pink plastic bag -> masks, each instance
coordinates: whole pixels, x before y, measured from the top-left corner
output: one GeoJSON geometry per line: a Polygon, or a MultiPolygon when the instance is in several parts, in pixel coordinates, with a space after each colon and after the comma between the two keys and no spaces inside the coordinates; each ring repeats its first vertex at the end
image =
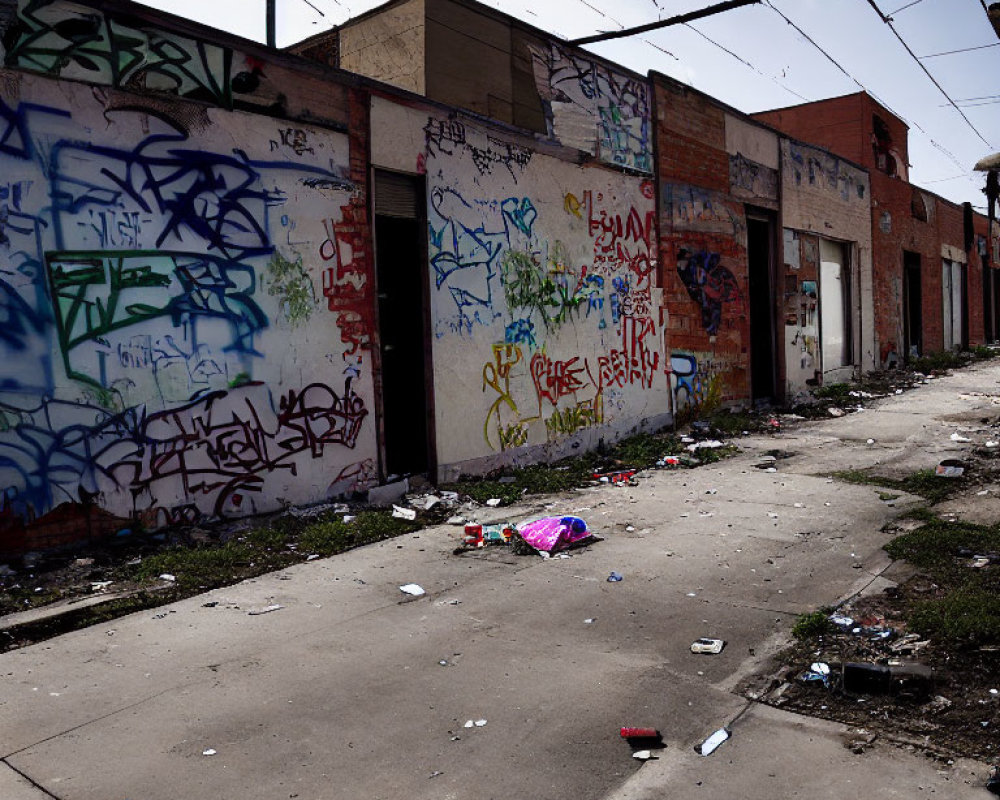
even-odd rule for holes
{"type": "Polygon", "coordinates": [[[548,517],[525,523],[518,527],[518,532],[527,543],[539,551],[554,552],[591,536],[585,521],[576,517],[566,516],[564,517],[548,517]]]}

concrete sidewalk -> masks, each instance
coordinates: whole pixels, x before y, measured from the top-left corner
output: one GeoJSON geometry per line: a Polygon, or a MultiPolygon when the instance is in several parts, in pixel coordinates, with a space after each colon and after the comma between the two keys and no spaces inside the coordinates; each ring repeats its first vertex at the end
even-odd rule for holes
{"type": "Polygon", "coordinates": [[[522,798],[783,797],[912,796],[983,797],[987,766],[961,762],[951,767],[884,744],[854,756],[839,743],[840,726],[748,704],[732,691],[742,678],[763,668],[800,613],[885,583],[884,524],[917,500],[880,501],[874,488],[834,483],[824,476],[832,470],[872,466],[907,473],[961,451],[948,434],[990,415],[1000,369],[987,363],[938,380],[858,414],[739,442],[745,453],[721,464],[690,471],[641,473],[638,487],[598,487],[546,499],[551,513],[583,515],[604,540],[565,559],[518,558],[498,549],[454,557],[458,528],[440,527],[299,566],[153,611],[144,612],[0,656],[0,798],[61,800],[320,798],[522,798]],[[656,726],[668,745],[655,762],[637,763],[617,734],[620,725],[656,726]],[[711,757],[696,756],[693,746],[733,719],[733,736],[711,757]],[[729,643],[719,656],[693,656],[688,645],[699,636],[719,636],[729,643]],[[773,447],[792,453],[772,474],[753,467],[773,447]],[[429,595],[405,603],[398,586],[418,582],[429,595]],[[255,617],[246,612],[273,604],[284,607],[255,617]],[[621,583],[606,582],[612,569],[625,577],[621,583]]]}

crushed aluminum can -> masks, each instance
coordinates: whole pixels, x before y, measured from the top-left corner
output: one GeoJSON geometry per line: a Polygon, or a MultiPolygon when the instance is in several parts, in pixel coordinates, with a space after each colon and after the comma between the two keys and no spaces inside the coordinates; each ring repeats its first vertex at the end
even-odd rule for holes
{"type": "Polygon", "coordinates": [[[717,654],[721,653],[725,646],[726,642],[721,639],[702,637],[691,644],[690,649],[692,653],[705,654],[717,654]]]}

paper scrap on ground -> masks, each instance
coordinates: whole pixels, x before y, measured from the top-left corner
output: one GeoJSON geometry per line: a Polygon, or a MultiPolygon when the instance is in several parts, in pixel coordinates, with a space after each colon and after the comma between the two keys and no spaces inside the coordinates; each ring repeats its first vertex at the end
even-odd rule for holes
{"type": "Polygon", "coordinates": [[[404,593],[416,597],[423,596],[426,592],[420,585],[413,583],[402,585],[398,588],[404,593]]]}
{"type": "Polygon", "coordinates": [[[279,604],[273,604],[260,608],[248,610],[248,615],[260,615],[272,612],[283,608],[283,606],[279,604]]]}
{"type": "Polygon", "coordinates": [[[696,752],[703,756],[707,756],[714,752],[718,747],[730,737],[730,732],[725,728],[721,728],[708,737],[702,744],[695,747],[696,752]]]}
{"type": "Polygon", "coordinates": [[[413,509],[409,509],[394,505],[392,515],[395,518],[399,518],[411,521],[416,520],[416,511],[413,509]]]}
{"type": "Polygon", "coordinates": [[[252,608],[247,612],[252,618],[260,614],[269,614],[273,611],[276,611],[284,606],[277,603],[272,603],[271,605],[260,608],[252,608]]]}

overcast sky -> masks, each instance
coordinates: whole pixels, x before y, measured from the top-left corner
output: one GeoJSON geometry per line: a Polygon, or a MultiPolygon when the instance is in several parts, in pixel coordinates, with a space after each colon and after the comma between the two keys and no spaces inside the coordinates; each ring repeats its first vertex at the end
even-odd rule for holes
{"type": "MultiPolygon", "coordinates": [[[[897,31],[961,110],[953,108],[866,0],[763,0],[762,4],[735,9],[685,26],[675,26],[634,37],[589,46],[593,51],[644,74],[651,68],[686,82],[748,113],[859,91],[858,83],[910,124],[910,180],[952,200],[984,207],[983,178],[971,168],[982,156],[1000,151],[1000,45],[979,0],[875,0],[882,12],[892,17],[897,31]],[[843,72],[781,17],[785,15],[843,68],[843,72]],[[940,56],[934,54],[974,47],[983,49],[940,56]]],[[[567,39],[641,24],[712,5],[715,0],[486,0],[486,4],[567,39]]],[[[145,4],[259,41],[264,39],[264,0],[142,0],[145,4]]],[[[289,45],[381,4],[378,0],[278,0],[278,45],[289,45]]]]}

